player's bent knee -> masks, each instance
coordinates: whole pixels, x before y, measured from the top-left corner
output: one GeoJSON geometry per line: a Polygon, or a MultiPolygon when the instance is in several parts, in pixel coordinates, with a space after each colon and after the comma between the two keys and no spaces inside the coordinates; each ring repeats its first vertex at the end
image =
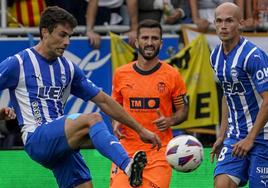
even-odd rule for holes
{"type": "Polygon", "coordinates": [[[95,113],[85,114],[87,119],[86,120],[88,126],[91,127],[91,126],[96,124],[98,122],[103,121],[103,120],[102,116],[98,113],[94,112],[95,113]]]}
{"type": "Polygon", "coordinates": [[[98,113],[94,112],[95,113],[84,114],[80,114],[76,116],[74,117],[76,118],[70,117],[70,119],[68,115],[66,122],[65,122],[67,130],[68,129],[77,129],[81,130],[83,128],[87,129],[99,122],[103,121],[103,120],[102,116],[98,113]]]}

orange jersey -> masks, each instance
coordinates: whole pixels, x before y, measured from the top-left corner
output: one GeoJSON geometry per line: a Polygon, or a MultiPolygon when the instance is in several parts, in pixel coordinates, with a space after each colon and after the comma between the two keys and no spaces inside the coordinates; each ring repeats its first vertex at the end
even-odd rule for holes
{"type": "MultiPolygon", "coordinates": [[[[186,94],[186,86],[181,76],[178,71],[167,63],[161,62],[151,71],[147,72],[144,72],[137,68],[136,62],[132,62],[117,69],[114,75],[113,82],[113,90],[112,95],[115,100],[119,102],[130,115],[146,128],[157,134],[160,138],[162,142],[162,146],[166,146],[169,141],[172,137],[172,130],[170,129],[160,132],[152,122],[160,117],[156,112],[158,108],[164,116],[168,117],[173,114],[173,101],[177,96],[186,94]]],[[[129,154],[131,155],[138,150],[150,151],[151,145],[142,142],[136,132],[126,126],[122,126],[122,133],[127,137],[120,140],[123,145],[129,154]]],[[[164,155],[161,155],[160,159],[164,159],[164,155]]]]}

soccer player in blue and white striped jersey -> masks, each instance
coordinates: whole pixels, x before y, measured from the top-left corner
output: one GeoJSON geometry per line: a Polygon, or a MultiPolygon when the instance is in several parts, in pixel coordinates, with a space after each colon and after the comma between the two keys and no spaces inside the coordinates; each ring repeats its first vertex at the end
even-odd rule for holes
{"type": "Polygon", "coordinates": [[[214,144],[211,153],[211,158],[212,162],[215,155],[219,158],[214,173],[215,181],[214,186],[218,188],[232,188],[245,185],[249,180],[249,186],[253,188],[265,187],[268,182],[268,127],[267,123],[268,119],[268,56],[260,49],[241,35],[241,31],[243,22],[240,9],[234,3],[223,3],[215,9],[215,25],[217,34],[222,42],[213,51],[211,55],[211,65],[215,73],[224,92],[223,103],[221,129],[220,135],[214,144]]]}
{"type": "Polygon", "coordinates": [[[159,138],[152,132],[144,128],[128,114],[119,104],[93,84],[77,66],[62,55],[70,42],[70,38],[77,23],[74,17],[66,11],[58,7],[48,7],[42,14],[39,27],[41,40],[36,46],[24,50],[0,63],[0,90],[9,89],[11,101],[14,108],[20,125],[22,130],[22,137],[25,149],[31,158],[45,167],[52,170],[60,188],[81,187],[92,188],[91,176],[88,168],[79,151],[80,145],[91,138],[93,144],[98,151],[118,165],[129,177],[131,186],[139,186],[142,182],[142,171],[146,164],[147,160],[144,151],[139,151],[131,160],[117,138],[110,133],[100,114],[97,113],[64,115],[64,105],[69,95],[72,94],[86,101],[90,100],[94,102],[108,115],[135,130],[142,140],[160,148],[161,143],[159,138]]]}

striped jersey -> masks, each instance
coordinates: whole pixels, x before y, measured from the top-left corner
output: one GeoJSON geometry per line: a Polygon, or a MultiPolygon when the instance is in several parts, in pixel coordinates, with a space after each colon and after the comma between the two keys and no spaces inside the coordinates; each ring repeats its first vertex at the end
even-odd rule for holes
{"type": "Polygon", "coordinates": [[[19,124],[22,128],[22,131],[33,132],[37,126],[53,120],[63,115],[64,111],[64,106],[69,95],[72,94],[86,101],[90,100],[93,97],[98,94],[99,90],[90,80],[88,80],[82,70],[76,65],[64,57],[59,57],[52,61],[49,61],[43,57],[33,48],[28,48],[9,58],[0,63],[0,90],[9,89],[11,103],[17,115],[19,124]]]}
{"type": "MultiPolygon", "coordinates": [[[[211,61],[211,65],[219,81],[227,100],[229,114],[228,115],[228,126],[227,137],[238,139],[244,139],[253,126],[262,103],[261,93],[268,90],[268,56],[260,49],[246,39],[242,37],[237,45],[226,56],[223,51],[222,44],[216,47],[211,54],[210,61],[211,61]]],[[[268,139],[268,129],[267,123],[256,139],[259,140],[268,139]]]]}

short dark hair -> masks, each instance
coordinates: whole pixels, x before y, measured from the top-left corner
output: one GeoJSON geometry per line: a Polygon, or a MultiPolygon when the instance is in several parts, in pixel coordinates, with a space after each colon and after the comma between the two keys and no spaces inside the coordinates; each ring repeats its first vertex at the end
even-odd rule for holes
{"type": "Polygon", "coordinates": [[[143,28],[159,28],[160,30],[160,34],[162,39],[162,33],[163,33],[161,24],[157,21],[155,20],[150,19],[146,19],[142,21],[141,21],[138,26],[137,34],[139,37],[140,33],[140,29],[143,28]]]}
{"type": "Polygon", "coordinates": [[[49,6],[51,7],[47,7],[43,12],[41,16],[39,27],[40,36],[42,39],[42,35],[41,32],[42,28],[47,28],[49,32],[50,34],[58,24],[63,24],[63,25],[67,24],[70,25],[71,28],[75,28],[77,25],[77,21],[75,17],[67,11],[57,6],[49,6]]]}

